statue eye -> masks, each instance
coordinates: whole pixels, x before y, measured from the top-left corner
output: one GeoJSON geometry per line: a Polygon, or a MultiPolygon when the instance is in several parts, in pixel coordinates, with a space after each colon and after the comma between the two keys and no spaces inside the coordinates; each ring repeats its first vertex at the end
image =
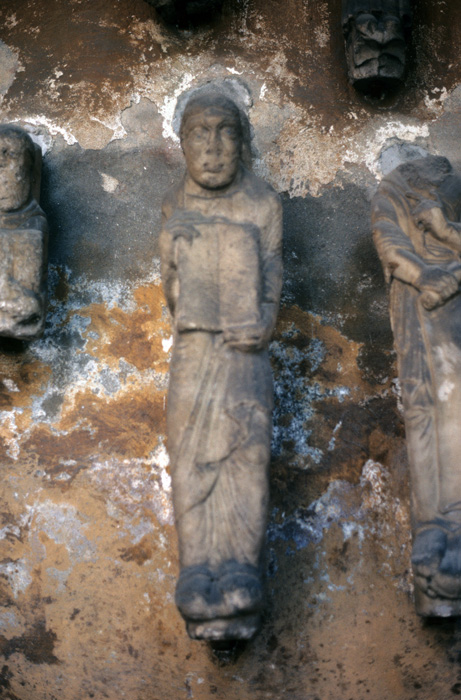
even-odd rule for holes
{"type": "Polygon", "coordinates": [[[207,138],[208,131],[206,128],[202,127],[198,126],[200,127],[196,127],[191,131],[190,136],[192,138],[196,141],[201,141],[207,138]]]}
{"type": "Polygon", "coordinates": [[[221,134],[226,137],[230,139],[234,139],[234,141],[237,137],[237,134],[236,129],[232,126],[223,126],[221,129],[221,134]]]}

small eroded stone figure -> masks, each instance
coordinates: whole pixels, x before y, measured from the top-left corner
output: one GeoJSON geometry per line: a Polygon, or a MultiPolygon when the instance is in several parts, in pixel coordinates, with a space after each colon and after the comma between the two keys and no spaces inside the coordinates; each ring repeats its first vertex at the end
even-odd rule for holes
{"type": "Polygon", "coordinates": [[[375,242],[387,277],[391,284],[390,309],[403,402],[407,445],[411,470],[413,537],[412,563],[415,579],[417,613],[424,616],[449,616],[461,614],[461,298],[460,289],[461,265],[461,177],[453,171],[447,158],[429,156],[402,164],[383,179],[373,201],[372,217],[375,242]]]}
{"type": "Polygon", "coordinates": [[[188,171],[181,184],[165,196],[160,244],[163,287],[174,322],[174,340],[168,400],[168,447],[171,461],[175,518],[179,544],[181,570],[176,590],[176,603],[185,620],[190,637],[214,640],[250,638],[258,628],[263,595],[261,581],[261,552],[265,537],[271,433],[272,380],[267,347],[276,321],[282,278],[282,215],[280,199],[271,187],[248,171],[242,163],[243,125],[239,108],[228,98],[211,91],[192,96],[186,106],[179,133],[188,171]]]}
{"type": "Polygon", "coordinates": [[[342,23],[345,40],[349,79],[355,88],[372,97],[379,97],[403,83],[406,69],[406,47],[409,37],[412,19],[411,0],[343,0],[342,23]]]}
{"type": "Polygon", "coordinates": [[[34,339],[42,333],[45,321],[46,301],[47,242],[48,230],[46,218],[37,201],[40,184],[41,151],[34,144],[29,135],[20,127],[6,124],[0,126],[0,329],[0,336],[26,340],[34,339]]]}

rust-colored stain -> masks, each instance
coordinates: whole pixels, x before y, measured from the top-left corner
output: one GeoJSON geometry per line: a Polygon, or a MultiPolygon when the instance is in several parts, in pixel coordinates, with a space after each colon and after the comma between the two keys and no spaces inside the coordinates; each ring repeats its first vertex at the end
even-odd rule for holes
{"type": "Polygon", "coordinates": [[[10,356],[2,354],[0,360],[0,410],[7,410],[14,407],[27,407],[30,401],[30,395],[35,395],[41,392],[49,379],[51,375],[51,368],[43,363],[32,358],[26,353],[18,351],[14,356],[10,356]],[[13,393],[7,385],[11,386],[13,382],[13,393]]]}
{"type": "MultiPolygon", "coordinates": [[[[74,399],[75,411],[67,414],[60,422],[51,428],[47,426],[38,426],[33,430],[30,438],[25,441],[23,447],[26,453],[36,453],[38,464],[52,470],[57,468],[65,460],[85,461],[93,457],[105,454],[137,458],[147,457],[157,443],[157,436],[165,432],[164,394],[156,394],[146,389],[133,389],[121,398],[107,401],[103,398],[95,397],[90,390],[79,392],[74,399]]],[[[70,467],[61,467],[68,471],[70,467]]]]}
{"type": "Polygon", "coordinates": [[[156,285],[137,287],[133,295],[138,307],[132,312],[128,313],[117,307],[109,309],[104,305],[94,304],[88,307],[85,313],[92,321],[85,334],[87,337],[89,332],[97,333],[100,337],[96,340],[88,339],[85,351],[100,359],[102,354],[108,365],[117,366],[121,357],[140,371],[154,369],[159,372],[165,373],[168,367],[162,345],[162,339],[167,337],[170,331],[169,320],[165,313],[165,301],[160,287],[156,285]]]}
{"type": "Polygon", "coordinates": [[[43,393],[52,377],[52,368],[31,358],[28,353],[0,360],[6,384],[1,385],[0,400],[3,399],[4,421],[0,433],[4,438],[4,457],[13,440],[23,458],[55,475],[61,471],[76,475],[88,460],[107,455],[123,458],[147,458],[157,444],[159,436],[165,433],[165,412],[166,388],[158,388],[151,376],[145,377],[140,373],[152,369],[162,377],[168,370],[167,356],[162,347],[162,339],[169,337],[170,328],[161,288],[156,284],[142,286],[134,290],[133,297],[136,305],[132,312],[98,303],[70,312],[64,323],[69,323],[74,313],[90,321],[81,337],[86,344],[84,352],[97,358],[101,368],[108,367],[117,372],[121,358],[131,365],[133,371],[127,376],[124,384],[112,396],[84,385],[90,379],[84,375],[73,380],[82,383],[82,389],[70,383],[63,395],[59,418],[49,423],[32,420],[32,401],[43,393]],[[14,410],[14,427],[8,419],[8,411],[14,410]]]}
{"type": "Polygon", "coordinates": [[[307,348],[312,339],[318,339],[325,347],[325,356],[319,367],[312,373],[308,365],[304,367],[305,372],[325,387],[332,389],[340,385],[346,385],[356,399],[375,394],[376,387],[367,384],[364,380],[357,363],[361,344],[347,338],[334,326],[325,322],[324,318],[302,311],[298,306],[291,306],[281,309],[277,326],[276,338],[282,338],[282,334],[292,326],[297,330],[296,334],[291,338],[283,338],[284,343],[303,349],[307,348]]]}
{"type": "MultiPolygon", "coordinates": [[[[371,458],[393,467],[395,460],[406,463],[404,448],[404,430],[402,417],[398,410],[396,398],[391,391],[391,377],[378,388],[365,380],[358,364],[362,345],[343,336],[340,331],[320,317],[303,311],[294,305],[281,310],[276,331],[276,339],[282,340],[286,348],[293,347],[302,351],[308,350],[313,338],[321,342],[323,349],[323,360],[313,370],[307,353],[296,369],[309,385],[321,387],[321,396],[313,402],[314,414],[304,425],[310,447],[320,451],[321,456],[314,461],[309,455],[303,459],[297,454],[295,442],[285,442],[282,456],[274,459],[274,480],[278,487],[273,494],[282,494],[286,498],[288,480],[297,485],[292,494],[306,492],[306,499],[311,500],[318,497],[325,490],[332,479],[345,479],[355,483],[359,480],[364,462],[371,458]],[[305,478],[304,468],[309,469],[309,480],[305,478]],[[290,466],[291,462],[299,466],[295,470],[290,466]],[[345,390],[339,393],[335,390],[341,387],[345,390]]],[[[286,416],[281,419],[290,422],[292,416],[286,416]]],[[[279,368],[276,362],[274,367],[275,377],[279,368]]]]}

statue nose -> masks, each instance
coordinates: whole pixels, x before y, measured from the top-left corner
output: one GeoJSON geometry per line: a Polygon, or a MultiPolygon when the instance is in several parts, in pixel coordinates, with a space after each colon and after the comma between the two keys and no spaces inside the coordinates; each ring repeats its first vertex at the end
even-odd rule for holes
{"type": "Polygon", "coordinates": [[[208,140],[207,147],[207,153],[220,153],[222,149],[222,142],[220,136],[218,132],[211,132],[208,140]]]}

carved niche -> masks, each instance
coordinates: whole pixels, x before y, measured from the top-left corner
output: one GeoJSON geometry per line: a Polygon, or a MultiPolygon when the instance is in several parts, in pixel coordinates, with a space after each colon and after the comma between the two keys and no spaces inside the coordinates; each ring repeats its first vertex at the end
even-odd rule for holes
{"type": "Polygon", "coordinates": [[[17,125],[0,125],[0,247],[1,251],[0,268],[0,336],[26,340],[37,338],[42,333],[45,321],[48,229],[46,218],[38,203],[40,187],[41,152],[26,132],[17,125]]]}
{"type": "Polygon", "coordinates": [[[406,437],[411,473],[413,542],[412,563],[415,580],[416,609],[421,616],[446,616],[461,615],[461,296],[459,292],[461,277],[461,177],[454,172],[448,160],[437,156],[430,156],[402,164],[383,179],[373,201],[372,215],[374,238],[390,287],[390,310],[404,410],[406,437]]]}
{"type": "Polygon", "coordinates": [[[222,6],[222,0],[147,0],[148,3],[153,6],[164,20],[169,23],[177,23],[181,25],[186,25],[190,22],[209,20],[222,6]]]}
{"type": "Polygon", "coordinates": [[[342,11],[342,23],[345,42],[349,81],[358,90],[372,97],[378,97],[398,87],[404,82],[406,69],[406,50],[410,35],[412,19],[411,0],[343,0],[342,11]]]}
{"type": "Polygon", "coordinates": [[[163,287],[174,322],[174,341],[169,384],[167,424],[176,527],[178,535],[181,570],[176,590],[176,602],[192,638],[218,640],[250,638],[258,628],[263,600],[261,577],[261,552],[265,538],[271,432],[272,380],[267,347],[276,321],[282,278],[281,242],[282,216],[280,199],[270,186],[252,174],[243,164],[244,117],[234,102],[213,90],[193,95],[185,107],[180,132],[187,169],[183,182],[165,196],[160,243],[163,287]]]}

